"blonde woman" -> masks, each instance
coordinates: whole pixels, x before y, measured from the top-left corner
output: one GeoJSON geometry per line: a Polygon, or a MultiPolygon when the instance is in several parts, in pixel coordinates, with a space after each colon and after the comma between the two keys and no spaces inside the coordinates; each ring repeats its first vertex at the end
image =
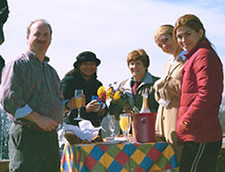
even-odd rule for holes
{"type": "Polygon", "coordinates": [[[163,77],[154,84],[154,89],[156,90],[155,95],[156,100],[158,101],[159,105],[156,122],[156,131],[159,135],[161,137],[166,141],[172,144],[176,152],[177,159],[179,161],[181,153],[181,147],[177,143],[176,124],[177,120],[177,116],[179,104],[180,94],[180,88],[182,75],[182,71],[184,60],[182,55],[183,51],[173,39],[173,25],[163,25],[158,28],[155,34],[154,38],[156,43],[162,50],[164,52],[171,55],[168,59],[164,67],[163,77]]]}

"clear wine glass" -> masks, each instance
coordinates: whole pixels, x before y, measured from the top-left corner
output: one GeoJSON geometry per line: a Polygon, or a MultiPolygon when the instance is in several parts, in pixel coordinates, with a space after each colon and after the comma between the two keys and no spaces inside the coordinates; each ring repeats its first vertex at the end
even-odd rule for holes
{"type": "Polygon", "coordinates": [[[114,134],[116,128],[116,124],[115,117],[114,115],[110,115],[108,116],[109,120],[109,129],[111,133],[111,135],[109,136],[114,137],[115,136],[115,132],[114,134]]]}
{"type": "Polygon", "coordinates": [[[80,113],[80,108],[81,108],[83,103],[83,99],[82,94],[83,96],[83,90],[81,89],[75,89],[75,100],[78,110],[78,115],[75,119],[74,117],[74,120],[83,120],[83,118],[81,118],[80,113]]]}
{"type": "Polygon", "coordinates": [[[122,113],[124,114],[120,114],[120,122],[119,120],[120,127],[123,133],[123,136],[126,137],[127,140],[129,140],[128,138],[130,129],[131,127],[131,114],[127,113],[122,113]]]}

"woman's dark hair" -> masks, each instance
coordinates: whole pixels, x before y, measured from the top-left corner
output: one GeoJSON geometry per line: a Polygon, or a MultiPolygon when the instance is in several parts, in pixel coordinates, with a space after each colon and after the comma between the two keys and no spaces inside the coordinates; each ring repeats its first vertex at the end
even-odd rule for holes
{"type": "Polygon", "coordinates": [[[192,14],[187,14],[185,15],[184,15],[177,19],[173,32],[173,37],[176,42],[177,42],[176,39],[176,32],[178,28],[178,27],[185,26],[190,28],[196,31],[197,32],[199,32],[202,28],[203,32],[202,39],[206,38],[205,35],[205,29],[202,23],[198,17],[192,14]]]}

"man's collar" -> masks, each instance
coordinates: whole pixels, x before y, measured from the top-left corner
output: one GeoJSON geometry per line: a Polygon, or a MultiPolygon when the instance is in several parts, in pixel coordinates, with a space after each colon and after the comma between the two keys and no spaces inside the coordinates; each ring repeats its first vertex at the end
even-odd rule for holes
{"type": "MultiPolygon", "coordinates": [[[[35,57],[40,61],[37,56],[36,53],[32,52],[34,51],[28,50],[27,49],[28,54],[30,54],[35,57]]],[[[46,56],[44,58],[44,63],[48,63],[50,60],[50,58],[46,56]]]]}

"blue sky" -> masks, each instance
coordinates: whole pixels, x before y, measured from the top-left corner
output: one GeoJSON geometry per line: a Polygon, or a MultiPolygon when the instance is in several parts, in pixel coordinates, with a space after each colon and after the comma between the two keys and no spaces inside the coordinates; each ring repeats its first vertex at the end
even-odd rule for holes
{"type": "Polygon", "coordinates": [[[138,48],[144,48],[150,57],[151,63],[149,70],[153,75],[161,76],[164,65],[168,55],[163,53],[156,45],[153,38],[155,32],[158,27],[163,24],[174,24],[177,18],[187,13],[196,14],[202,21],[206,30],[206,35],[214,45],[223,62],[225,61],[225,50],[224,46],[225,32],[225,0],[193,0],[186,2],[175,0],[103,0],[22,0],[9,0],[10,13],[9,18],[4,27],[6,40],[4,44],[0,47],[0,53],[5,59],[8,62],[26,50],[26,29],[32,20],[43,18],[49,21],[53,28],[53,38],[52,43],[47,54],[51,59],[50,64],[57,70],[61,79],[69,69],[71,69],[76,56],[80,52],[84,50],[92,50],[103,61],[98,69],[98,77],[106,87],[111,82],[117,81],[119,82],[130,76],[126,62],[127,54],[131,51],[138,48]]]}

